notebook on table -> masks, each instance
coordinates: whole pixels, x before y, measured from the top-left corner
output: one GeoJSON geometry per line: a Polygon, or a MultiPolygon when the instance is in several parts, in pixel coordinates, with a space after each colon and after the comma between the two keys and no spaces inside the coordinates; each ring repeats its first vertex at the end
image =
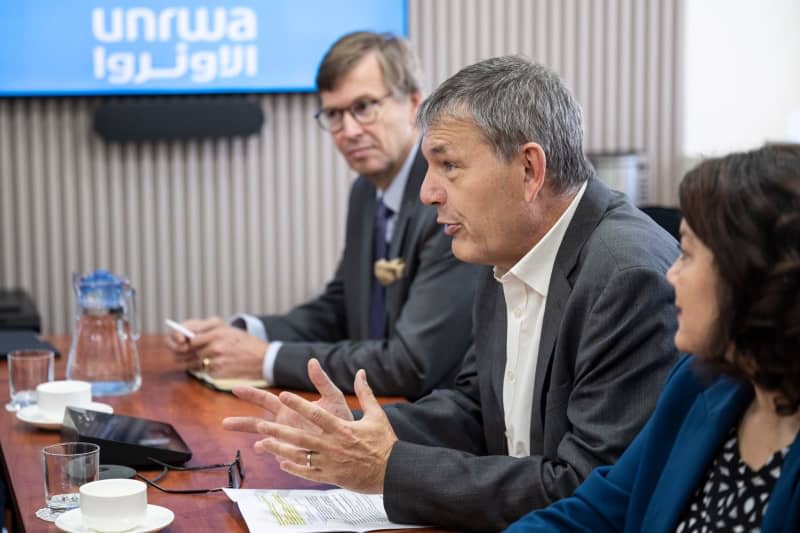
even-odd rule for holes
{"type": "Polygon", "coordinates": [[[191,369],[187,371],[190,375],[204,384],[216,390],[226,392],[230,392],[234,386],[249,386],[259,388],[266,388],[267,384],[265,380],[261,379],[233,378],[214,378],[203,370],[191,369]]]}

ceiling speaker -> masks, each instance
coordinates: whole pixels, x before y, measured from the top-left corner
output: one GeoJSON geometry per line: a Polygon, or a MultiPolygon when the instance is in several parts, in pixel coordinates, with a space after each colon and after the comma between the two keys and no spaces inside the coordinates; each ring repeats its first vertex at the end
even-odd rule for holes
{"type": "Polygon", "coordinates": [[[110,141],[129,141],[166,140],[246,136],[259,133],[263,125],[264,117],[260,106],[253,102],[240,97],[189,97],[137,98],[129,100],[104,102],[96,110],[94,116],[94,129],[103,138],[110,141]]]}

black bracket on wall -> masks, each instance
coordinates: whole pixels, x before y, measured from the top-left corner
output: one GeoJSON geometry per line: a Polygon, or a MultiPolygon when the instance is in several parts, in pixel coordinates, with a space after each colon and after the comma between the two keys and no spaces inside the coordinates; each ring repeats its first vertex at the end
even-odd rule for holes
{"type": "Polygon", "coordinates": [[[258,104],[241,96],[227,96],[200,96],[138,97],[117,101],[104,102],[97,107],[94,114],[94,129],[103,138],[110,141],[129,141],[168,140],[246,136],[259,133],[264,121],[262,109],[258,104]]]}

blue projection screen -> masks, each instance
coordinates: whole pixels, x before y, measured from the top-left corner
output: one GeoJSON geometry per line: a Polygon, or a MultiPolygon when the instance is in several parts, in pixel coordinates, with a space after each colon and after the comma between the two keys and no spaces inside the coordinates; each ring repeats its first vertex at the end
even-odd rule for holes
{"type": "Polygon", "coordinates": [[[0,52],[0,96],[16,96],[273,92],[313,92],[316,70],[324,52],[340,35],[357,30],[373,30],[407,36],[406,0],[217,0],[212,2],[148,0],[71,0],[17,0],[0,2],[0,33],[3,43],[0,52]]]}

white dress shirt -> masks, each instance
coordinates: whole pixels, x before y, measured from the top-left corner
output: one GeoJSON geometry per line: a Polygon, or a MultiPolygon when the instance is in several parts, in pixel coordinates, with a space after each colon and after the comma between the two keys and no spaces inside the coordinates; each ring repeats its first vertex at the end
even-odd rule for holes
{"type": "Polygon", "coordinates": [[[495,279],[502,284],[507,312],[507,332],[506,363],[503,386],[503,402],[507,444],[510,457],[524,457],[530,455],[530,427],[533,392],[540,340],[549,284],[557,253],[586,187],[584,183],[566,210],[540,241],[508,271],[495,266],[494,273],[495,279]]]}
{"type": "MultiPolygon", "coordinates": [[[[396,219],[402,204],[404,194],[410,171],[419,149],[419,142],[417,138],[414,143],[413,147],[400,170],[385,191],[377,190],[376,194],[377,198],[382,198],[384,203],[395,214],[387,220],[386,235],[386,241],[391,242],[396,219]]],[[[270,341],[263,322],[254,315],[241,313],[231,318],[230,323],[235,326],[245,329],[248,333],[266,341],[270,341]]],[[[274,384],[274,366],[277,355],[282,345],[281,341],[272,341],[265,353],[262,366],[263,377],[269,387],[274,384]]]]}

